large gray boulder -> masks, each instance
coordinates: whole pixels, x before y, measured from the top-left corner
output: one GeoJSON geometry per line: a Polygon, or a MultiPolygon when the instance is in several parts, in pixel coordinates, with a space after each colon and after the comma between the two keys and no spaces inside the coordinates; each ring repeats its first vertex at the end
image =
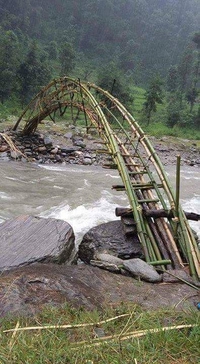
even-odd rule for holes
{"type": "Polygon", "coordinates": [[[91,260],[95,260],[97,255],[100,253],[107,253],[115,256],[122,259],[129,259],[138,257],[143,259],[143,253],[141,245],[136,234],[132,236],[126,236],[124,232],[122,221],[118,220],[113,222],[104,223],[91,229],[85,234],[79,247],[78,254],[79,258],[86,263],[90,263],[91,260]]]}
{"type": "Polygon", "coordinates": [[[49,218],[43,218],[23,215],[0,224],[0,248],[1,252],[0,257],[0,271],[10,270],[20,266],[23,266],[38,262],[46,262],[44,263],[52,262],[60,264],[62,263],[66,263],[70,264],[76,261],[76,254],[74,233],[72,227],[66,222],[61,220],[49,218]]]}

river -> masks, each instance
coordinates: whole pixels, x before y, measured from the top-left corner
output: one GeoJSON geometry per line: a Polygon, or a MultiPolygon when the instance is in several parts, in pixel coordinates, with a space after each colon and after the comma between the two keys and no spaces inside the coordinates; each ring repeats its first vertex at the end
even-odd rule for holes
{"type": "MultiPolygon", "coordinates": [[[[117,219],[115,216],[115,207],[120,206],[128,206],[128,201],[125,193],[112,190],[112,184],[120,184],[120,178],[117,171],[111,170],[106,170],[99,167],[68,165],[64,166],[60,165],[40,165],[25,163],[8,162],[0,161],[1,176],[0,181],[0,195],[1,199],[0,222],[13,217],[23,214],[35,215],[45,217],[51,217],[65,220],[71,224],[75,232],[77,245],[79,243],[84,233],[92,227],[104,222],[117,219]]],[[[200,213],[200,168],[182,166],[181,171],[181,202],[183,207],[186,211],[200,213]]],[[[175,185],[175,166],[168,166],[165,168],[173,187],[175,185]]],[[[198,222],[191,222],[191,226],[193,227],[200,237],[200,221],[198,222]]]]}

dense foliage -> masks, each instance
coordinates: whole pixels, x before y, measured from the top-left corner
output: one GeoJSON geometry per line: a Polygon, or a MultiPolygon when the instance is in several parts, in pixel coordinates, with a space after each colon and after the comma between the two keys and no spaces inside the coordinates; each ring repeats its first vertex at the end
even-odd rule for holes
{"type": "Polygon", "coordinates": [[[44,85],[52,78],[68,74],[97,82],[110,90],[115,79],[114,91],[121,100],[130,104],[133,100],[133,96],[130,97],[130,86],[139,85],[146,89],[146,98],[144,104],[144,114],[149,122],[152,115],[156,110],[156,105],[165,99],[165,122],[172,126],[178,123],[192,123],[196,126],[200,124],[198,107],[197,103],[199,95],[200,49],[200,4],[199,0],[79,0],[0,0],[0,101],[3,103],[14,97],[20,100],[22,106],[44,85]],[[159,75],[163,79],[162,92],[157,99],[152,99],[152,87],[159,75]]]}

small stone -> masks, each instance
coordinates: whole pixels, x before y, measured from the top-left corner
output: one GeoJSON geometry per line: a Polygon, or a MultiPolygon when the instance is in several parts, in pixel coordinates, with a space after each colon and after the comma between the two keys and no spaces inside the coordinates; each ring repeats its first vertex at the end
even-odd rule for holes
{"type": "Polygon", "coordinates": [[[43,153],[44,151],[45,153],[47,149],[46,146],[39,146],[38,148],[38,152],[43,153]]]}
{"type": "Polygon", "coordinates": [[[74,147],[67,147],[65,148],[61,148],[61,152],[63,156],[64,152],[65,154],[69,154],[74,153],[77,149],[74,147]]]}
{"type": "Polygon", "coordinates": [[[56,161],[61,163],[62,161],[62,159],[60,155],[55,155],[55,159],[56,161]]]}
{"type": "Polygon", "coordinates": [[[91,158],[84,158],[83,160],[83,164],[86,165],[91,165],[92,163],[92,162],[91,158]]]}
{"type": "Polygon", "coordinates": [[[0,153],[0,160],[7,161],[9,161],[9,156],[8,158],[7,152],[4,152],[0,153]]]}
{"type": "Polygon", "coordinates": [[[49,136],[45,136],[47,137],[44,137],[44,142],[45,146],[50,147],[52,147],[53,143],[51,138],[49,136]]]}
{"type": "Polygon", "coordinates": [[[92,157],[89,153],[85,153],[84,156],[86,158],[92,159],[92,157]]]}
{"type": "Polygon", "coordinates": [[[79,151],[75,151],[74,155],[78,157],[82,157],[83,156],[83,152],[79,151]]]}
{"type": "Polygon", "coordinates": [[[77,146],[82,147],[80,148],[85,148],[86,146],[86,145],[83,141],[79,140],[75,141],[74,140],[74,145],[77,146]]]}
{"type": "Polygon", "coordinates": [[[51,154],[55,154],[54,155],[58,153],[58,148],[56,146],[55,148],[51,150],[51,154]]]}
{"type": "Polygon", "coordinates": [[[21,160],[23,163],[27,162],[27,159],[26,158],[22,156],[21,160]]]}
{"type": "Polygon", "coordinates": [[[7,151],[8,150],[8,146],[7,145],[4,145],[0,146],[0,151],[1,153],[7,151]]]}
{"type": "Polygon", "coordinates": [[[151,266],[142,260],[138,258],[134,258],[136,259],[132,259],[123,261],[123,265],[126,270],[128,271],[135,277],[145,281],[154,283],[159,282],[161,281],[161,277],[152,266],[151,266]]]}
{"type": "Polygon", "coordinates": [[[73,132],[69,132],[67,133],[63,136],[67,139],[72,139],[73,134],[71,133],[73,132]]]}

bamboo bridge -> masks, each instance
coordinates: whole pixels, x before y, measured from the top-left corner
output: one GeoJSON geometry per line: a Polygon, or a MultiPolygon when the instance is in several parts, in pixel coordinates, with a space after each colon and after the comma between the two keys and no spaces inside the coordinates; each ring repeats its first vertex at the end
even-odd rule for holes
{"type": "MultiPolygon", "coordinates": [[[[13,128],[16,130],[20,122],[24,122],[23,133],[27,135],[34,133],[42,120],[48,116],[55,121],[56,115],[62,116],[70,112],[71,117],[74,122],[82,115],[88,133],[94,128],[102,139],[103,147],[100,153],[107,153],[109,161],[108,168],[117,168],[122,180],[122,185],[112,186],[117,190],[124,190],[127,194],[130,206],[124,213],[133,215],[139,239],[143,248],[145,259],[148,263],[158,265],[162,270],[188,268],[190,275],[196,279],[200,279],[200,251],[190,227],[186,216],[179,203],[179,187],[177,183],[176,194],[172,189],[161,162],[149,140],[133,117],[127,110],[120,101],[104,90],[94,84],[67,77],[54,80],[41,90],[31,101],[25,109],[13,128]]],[[[181,168],[179,163],[177,163],[177,169],[181,168]]]]}

